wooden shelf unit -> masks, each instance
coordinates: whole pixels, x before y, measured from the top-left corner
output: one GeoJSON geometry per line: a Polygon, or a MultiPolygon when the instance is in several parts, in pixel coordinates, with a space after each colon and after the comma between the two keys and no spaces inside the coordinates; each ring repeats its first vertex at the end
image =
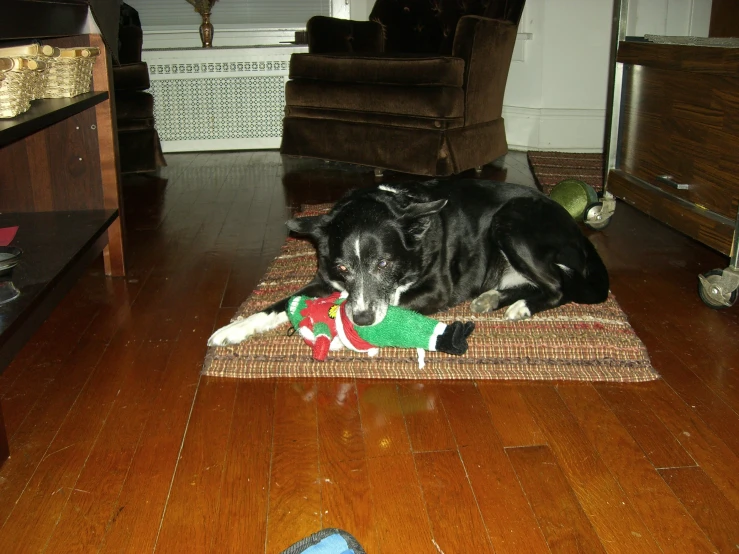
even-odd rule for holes
{"type": "MultiPolygon", "coordinates": [[[[21,292],[21,297],[0,306],[0,373],[72,286],[90,262],[103,252],[106,275],[123,277],[125,270],[119,171],[112,87],[111,57],[101,36],[97,34],[87,34],[88,6],[80,1],[45,2],[6,0],[0,25],[0,47],[6,40],[36,39],[59,46],[96,46],[101,52],[93,70],[93,92],[70,99],[35,100],[30,111],[15,118],[0,121],[0,227],[19,225],[18,235],[12,245],[21,247],[25,251],[13,274],[13,282],[21,292]]],[[[0,414],[0,464],[7,456],[7,439],[0,414]]]]}

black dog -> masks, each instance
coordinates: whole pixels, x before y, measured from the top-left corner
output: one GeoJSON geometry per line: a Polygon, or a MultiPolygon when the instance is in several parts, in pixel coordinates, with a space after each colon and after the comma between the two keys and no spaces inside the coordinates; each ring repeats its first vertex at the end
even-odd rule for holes
{"type": "MultiPolygon", "coordinates": [[[[470,299],[472,312],[486,312],[507,306],[505,317],[514,320],[525,319],[538,312],[570,302],[590,304],[606,301],[609,288],[607,270],[595,249],[566,210],[538,191],[526,186],[468,179],[452,182],[412,182],[351,191],[326,215],[293,219],[287,223],[289,230],[314,240],[318,255],[318,270],[312,281],[295,293],[311,296],[325,296],[336,290],[347,291],[346,312],[355,325],[366,326],[382,321],[389,305],[401,305],[425,314],[433,314],[470,299]]],[[[287,321],[285,298],[263,311],[219,329],[209,340],[210,345],[235,344],[253,334],[271,329],[287,321]]]]}

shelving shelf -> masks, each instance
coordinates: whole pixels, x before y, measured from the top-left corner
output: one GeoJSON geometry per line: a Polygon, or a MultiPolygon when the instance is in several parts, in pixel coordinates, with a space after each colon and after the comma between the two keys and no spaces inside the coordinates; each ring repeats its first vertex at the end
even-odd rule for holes
{"type": "Polygon", "coordinates": [[[102,92],[91,92],[71,98],[61,98],[38,100],[34,101],[28,111],[11,119],[0,119],[0,147],[5,146],[70,117],[106,100],[109,96],[108,91],[102,92]]]}
{"type": "MultiPolygon", "coordinates": [[[[11,119],[0,120],[0,227],[18,226],[18,232],[11,245],[22,249],[23,253],[12,275],[13,284],[20,292],[20,296],[0,306],[0,373],[6,367],[89,265],[102,253],[107,276],[123,276],[125,272],[119,173],[115,132],[115,110],[110,98],[112,83],[110,54],[85,0],[3,0],[3,16],[0,20],[0,46],[7,40],[37,40],[60,47],[95,46],[102,52],[93,67],[92,92],[71,98],[35,100],[28,112],[11,119]]],[[[3,419],[0,411],[0,465],[9,454],[3,419]]],[[[117,10],[109,14],[117,19],[117,10]]]]}
{"type": "Polygon", "coordinates": [[[20,292],[19,297],[0,306],[0,368],[4,368],[45,319],[86,268],[102,251],[107,241],[105,231],[118,215],[117,210],[85,210],[87,211],[7,213],[0,215],[0,228],[18,225],[18,232],[12,243],[24,252],[12,275],[12,282],[20,292]]]}

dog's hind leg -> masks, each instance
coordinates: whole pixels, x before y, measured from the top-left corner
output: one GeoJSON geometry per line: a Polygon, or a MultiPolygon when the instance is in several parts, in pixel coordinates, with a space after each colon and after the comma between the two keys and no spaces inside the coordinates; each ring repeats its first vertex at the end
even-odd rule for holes
{"type": "Polygon", "coordinates": [[[525,319],[538,312],[561,305],[562,295],[553,291],[549,292],[533,286],[521,286],[503,290],[490,290],[483,293],[472,301],[471,310],[476,313],[487,313],[507,306],[505,318],[511,320],[518,320],[525,319]]]}
{"type": "Polygon", "coordinates": [[[506,266],[492,289],[483,293],[472,301],[471,308],[473,312],[480,313],[489,312],[500,308],[507,307],[505,315],[506,319],[515,320],[525,319],[538,312],[558,306],[563,302],[562,281],[567,270],[537,256],[524,244],[514,244],[511,240],[504,251],[506,266]]]}
{"type": "Polygon", "coordinates": [[[493,311],[497,309],[501,306],[501,293],[497,290],[489,290],[472,300],[471,307],[472,312],[477,313],[485,313],[493,311]]]}
{"type": "MultiPolygon", "coordinates": [[[[271,330],[287,322],[288,318],[286,312],[287,305],[290,297],[286,297],[263,310],[242,319],[237,320],[219,329],[212,334],[208,341],[208,346],[226,346],[240,343],[254,335],[271,330]]],[[[318,279],[314,280],[291,296],[300,295],[315,297],[325,296],[333,292],[332,288],[318,279]]]]}

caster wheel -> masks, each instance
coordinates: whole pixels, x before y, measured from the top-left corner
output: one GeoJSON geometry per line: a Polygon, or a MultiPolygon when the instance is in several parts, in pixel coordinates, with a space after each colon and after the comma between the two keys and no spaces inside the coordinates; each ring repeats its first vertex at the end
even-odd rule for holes
{"type": "Polygon", "coordinates": [[[726,290],[726,283],[724,279],[724,270],[716,269],[699,276],[698,294],[705,305],[713,309],[723,309],[734,305],[737,298],[737,289],[730,290],[726,290]]]}
{"type": "Polygon", "coordinates": [[[603,203],[599,201],[590,204],[585,208],[583,216],[585,225],[590,228],[596,230],[601,230],[607,227],[611,221],[611,214],[605,214],[603,210],[603,203]]]}

